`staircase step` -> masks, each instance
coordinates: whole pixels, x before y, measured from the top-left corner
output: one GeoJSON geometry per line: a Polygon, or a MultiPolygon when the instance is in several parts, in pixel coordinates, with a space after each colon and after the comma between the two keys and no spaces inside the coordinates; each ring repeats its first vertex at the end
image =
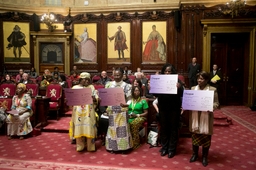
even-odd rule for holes
{"type": "Polygon", "coordinates": [[[55,132],[68,133],[69,131],[69,123],[71,119],[71,117],[60,117],[60,119],[58,120],[50,120],[46,121],[48,122],[48,125],[43,128],[42,131],[45,132],[55,132]]]}
{"type": "Polygon", "coordinates": [[[215,118],[213,125],[216,126],[228,126],[231,124],[229,123],[225,120],[216,120],[215,118]]]}

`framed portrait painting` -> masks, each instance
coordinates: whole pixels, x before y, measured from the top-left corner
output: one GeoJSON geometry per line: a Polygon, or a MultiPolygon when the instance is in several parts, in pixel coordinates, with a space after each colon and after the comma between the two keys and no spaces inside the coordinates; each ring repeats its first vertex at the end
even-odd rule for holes
{"type": "Polygon", "coordinates": [[[130,49],[129,51],[130,44],[130,23],[128,22],[120,22],[116,23],[108,23],[107,28],[107,35],[108,35],[107,39],[108,43],[107,42],[108,63],[117,63],[130,62],[130,49]]]}
{"type": "Polygon", "coordinates": [[[19,22],[3,22],[3,37],[4,61],[5,63],[12,62],[18,63],[23,62],[25,63],[30,62],[30,44],[29,23],[19,22]]]}
{"type": "Polygon", "coordinates": [[[97,24],[95,23],[89,23],[85,24],[74,24],[74,63],[97,63],[97,24]]]}
{"type": "Polygon", "coordinates": [[[142,50],[142,62],[145,63],[165,63],[166,61],[166,54],[167,50],[166,41],[166,32],[167,34],[166,25],[166,21],[157,21],[155,22],[143,22],[142,25],[142,43],[143,41],[142,50]]]}

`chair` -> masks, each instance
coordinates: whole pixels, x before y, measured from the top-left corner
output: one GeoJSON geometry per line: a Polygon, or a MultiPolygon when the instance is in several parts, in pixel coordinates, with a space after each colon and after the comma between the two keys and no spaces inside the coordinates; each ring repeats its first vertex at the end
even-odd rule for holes
{"type": "Polygon", "coordinates": [[[96,91],[97,90],[101,88],[105,88],[106,87],[102,84],[93,84],[93,85],[96,91]]]}
{"type": "Polygon", "coordinates": [[[94,75],[92,79],[92,83],[94,83],[98,81],[98,79],[99,81],[101,77],[98,75],[94,75]]]}
{"type": "Polygon", "coordinates": [[[7,96],[11,97],[15,95],[16,91],[16,85],[14,84],[1,84],[0,87],[0,96],[7,96]]]}
{"type": "Polygon", "coordinates": [[[68,88],[72,88],[72,80],[70,79],[66,79],[67,85],[68,83],[68,88]]]}
{"type": "Polygon", "coordinates": [[[50,106],[49,111],[56,111],[57,113],[57,121],[59,117],[59,111],[61,107],[61,103],[62,91],[62,87],[61,85],[56,83],[51,83],[53,84],[49,84],[46,89],[46,97],[52,98],[51,99],[49,103],[50,106]]]}
{"type": "Polygon", "coordinates": [[[35,125],[36,121],[36,111],[35,113],[36,109],[36,104],[35,106],[36,98],[37,94],[38,96],[39,89],[39,85],[37,84],[26,84],[27,91],[30,92],[31,97],[32,101],[32,102],[31,106],[33,111],[33,115],[30,117],[30,121],[31,121],[34,128],[36,124],[35,125]]]}
{"type": "Polygon", "coordinates": [[[34,98],[38,95],[39,89],[39,85],[37,84],[26,84],[27,91],[30,91],[31,93],[31,97],[34,98]]]}
{"type": "Polygon", "coordinates": [[[184,76],[179,74],[178,73],[178,78],[182,83],[183,86],[186,87],[185,80],[184,76]]]}
{"type": "MultiPolygon", "coordinates": [[[[132,75],[128,75],[128,77],[130,81],[131,82],[133,82],[135,80],[136,76],[132,75]]],[[[133,83],[131,83],[131,84],[132,84],[133,83]]]]}

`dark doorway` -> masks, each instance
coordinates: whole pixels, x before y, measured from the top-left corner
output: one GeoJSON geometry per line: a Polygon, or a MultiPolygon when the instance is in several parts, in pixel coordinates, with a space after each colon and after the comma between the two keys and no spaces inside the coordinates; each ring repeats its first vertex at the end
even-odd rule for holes
{"type": "Polygon", "coordinates": [[[223,76],[219,91],[219,99],[221,105],[241,105],[247,102],[248,95],[246,88],[248,84],[248,70],[250,34],[248,33],[213,33],[211,36],[211,71],[213,64],[217,64],[219,69],[221,70],[223,76]]]}

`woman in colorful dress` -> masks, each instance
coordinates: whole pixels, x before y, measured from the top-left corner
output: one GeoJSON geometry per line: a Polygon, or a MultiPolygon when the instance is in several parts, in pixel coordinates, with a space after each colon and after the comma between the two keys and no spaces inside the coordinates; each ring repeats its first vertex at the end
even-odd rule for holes
{"type": "Polygon", "coordinates": [[[12,100],[12,110],[16,110],[14,111],[18,113],[16,114],[9,114],[7,118],[7,132],[8,138],[9,140],[13,138],[13,136],[17,136],[16,135],[20,137],[20,139],[24,139],[24,136],[30,133],[33,129],[30,120],[31,115],[32,117],[33,112],[31,108],[32,101],[30,95],[26,93],[26,85],[21,83],[20,82],[17,86],[17,90],[16,91],[17,95],[14,96],[12,100]]]}
{"type": "MultiPolygon", "coordinates": [[[[192,111],[190,114],[189,129],[192,133],[192,144],[193,154],[190,160],[190,162],[194,162],[198,159],[198,154],[199,146],[202,146],[202,163],[203,167],[208,165],[208,161],[207,159],[209,150],[211,143],[211,137],[213,133],[213,112],[207,111],[208,112],[198,111],[192,111]]],[[[210,79],[210,74],[204,71],[201,72],[197,74],[197,79],[198,85],[191,88],[191,90],[201,90],[210,91],[208,90],[214,91],[213,109],[217,109],[219,105],[217,89],[216,88],[209,85],[208,83],[210,79]]]]}
{"type": "Polygon", "coordinates": [[[71,119],[69,132],[71,140],[76,138],[76,150],[79,152],[84,150],[86,146],[86,142],[87,144],[87,151],[94,151],[96,150],[95,145],[95,140],[97,132],[96,121],[95,111],[94,109],[98,102],[98,96],[96,91],[93,85],[90,84],[91,80],[90,78],[90,74],[86,72],[84,72],[80,74],[79,84],[72,87],[72,89],[90,88],[92,91],[93,104],[88,104],[77,106],[73,106],[72,119],[71,119]],[[87,139],[85,142],[85,138],[87,139]]]}
{"type": "MultiPolygon", "coordinates": [[[[105,111],[108,113],[109,119],[109,126],[107,132],[105,145],[107,150],[111,152],[122,151],[126,151],[132,148],[133,147],[132,138],[128,121],[128,118],[127,107],[120,107],[126,103],[121,104],[120,102],[120,105],[114,106],[108,106],[107,110],[105,111]]],[[[123,73],[123,69],[119,68],[114,70],[114,81],[111,81],[106,84],[105,88],[117,88],[115,87],[123,88],[125,96],[126,102],[132,98],[131,93],[131,85],[126,83],[122,81],[123,73]]]]}
{"type": "Polygon", "coordinates": [[[129,122],[131,130],[132,137],[133,143],[133,149],[135,149],[139,147],[140,145],[140,141],[139,130],[142,125],[146,120],[148,112],[148,108],[149,108],[148,104],[146,100],[141,98],[142,96],[142,88],[139,86],[136,86],[132,87],[132,100],[128,101],[127,103],[129,106],[128,105],[129,122]]]}

